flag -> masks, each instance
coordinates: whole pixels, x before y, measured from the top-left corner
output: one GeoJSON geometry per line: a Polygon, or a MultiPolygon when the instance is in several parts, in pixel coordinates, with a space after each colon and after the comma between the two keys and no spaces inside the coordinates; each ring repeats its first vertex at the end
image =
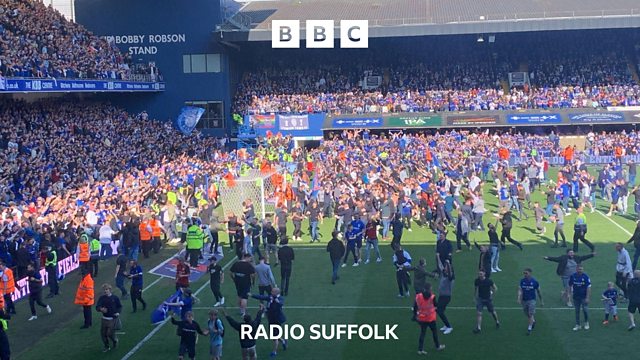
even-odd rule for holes
{"type": "Polygon", "coordinates": [[[178,130],[180,130],[183,134],[188,135],[194,130],[197,124],[205,111],[203,108],[188,106],[182,108],[180,114],[176,120],[175,124],[178,130]]]}
{"type": "Polygon", "coordinates": [[[178,301],[180,297],[180,291],[177,291],[158,306],[151,314],[151,323],[155,325],[163,321],[169,316],[169,312],[171,311],[179,313],[180,311],[180,306],[169,306],[164,303],[174,303],[178,301]]]}

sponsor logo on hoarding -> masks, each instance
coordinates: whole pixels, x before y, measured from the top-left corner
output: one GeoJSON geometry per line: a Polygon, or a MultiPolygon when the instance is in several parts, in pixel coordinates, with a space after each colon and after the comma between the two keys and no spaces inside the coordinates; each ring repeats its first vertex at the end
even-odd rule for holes
{"type": "Polygon", "coordinates": [[[415,127],[438,126],[442,126],[442,117],[439,115],[428,116],[430,115],[422,116],[394,116],[387,118],[387,126],[394,127],[415,127]]]}
{"type": "Polygon", "coordinates": [[[569,114],[569,118],[571,122],[591,123],[606,122],[611,122],[624,121],[624,115],[621,113],[617,113],[597,112],[594,113],[569,114]]]}
{"type": "Polygon", "coordinates": [[[514,114],[510,115],[507,115],[507,124],[529,124],[552,123],[561,123],[562,119],[560,114],[514,114]]]}
{"type": "Polygon", "coordinates": [[[454,126],[471,126],[475,125],[479,126],[488,125],[493,125],[498,123],[499,116],[495,115],[490,115],[488,116],[450,116],[446,119],[448,124],[454,126]]]}
{"type": "Polygon", "coordinates": [[[368,117],[366,118],[337,118],[333,119],[333,127],[340,128],[357,128],[378,127],[382,126],[383,122],[383,117],[368,117]]]}

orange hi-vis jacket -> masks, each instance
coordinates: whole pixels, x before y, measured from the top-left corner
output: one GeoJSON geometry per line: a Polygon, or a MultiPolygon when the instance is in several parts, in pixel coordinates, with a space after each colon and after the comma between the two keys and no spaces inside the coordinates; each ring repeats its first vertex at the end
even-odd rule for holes
{"type": "Polygon", "coordinates": [[[6,295],[9,294],[13,294],[15,291],[15,281],[14,277],[13,272],[10,268],[6,267],[5,266],[4,274],[7,278],[7,281],[2,283],[2,294],[6,295]]]}
{"type": "Polygon", "coordinates": [[[90,246],[88,242],[86,243],[80,242],[79,245],[79,262],[89,262],[90,260],[90,246]]]}
{"type": "Polygon", "coordinates": [[[149,221],[149,222],[152,229],[152,236],[155,237],[159,237],[162,235],[162,231],[160,226],[160,222],[156,219],[153,219],[149,221]]]}
{"type": "Polygon", "coordinates": [[[151,240],[152,234],[149,230],[148,228],[149,226],[149,222],[147,221],[142,221],[139,226],[140,240],[143,241],[147,241],[151,240]]]}
{"type": "Polygon", "coordinates": [[[75,298],[74,303],[78,305],[85,306],[93,306],[95,298],[94,297],[94,281],[90,274],[86,274],[81,281],[78,287],[75,298]]]}
{"type": "Polygon", "coordinates": [[[419,322],[431,322],[436,321],[436,309],[434,303],[435,295],[431,294],[431,296],[426,300],[421,292],[416,295],[417,315],[416,317],[419,322]]]}

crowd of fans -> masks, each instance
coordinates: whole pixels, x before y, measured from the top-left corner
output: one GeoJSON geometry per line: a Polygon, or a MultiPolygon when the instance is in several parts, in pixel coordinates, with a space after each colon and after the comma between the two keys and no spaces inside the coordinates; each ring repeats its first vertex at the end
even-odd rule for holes
{"type": "MultiPolygon", "coordinates": [[[[56,10],[40,1],[26,0],[0,0],[0,75],[6,77],[38,77],[98,79],[130,79],[132,72],[132,60],[128,54],[124,54],[114,45],[94,35],[79,24],[67,20],[56,10]]],[[[154,75],[153,71],[145,74],[154,75]]]]}
{"type": "Polygon", "coordinates": [[[546,36],[504,40],[503,44],[488,51],[472,45],[461,51],[450,43],[445,46],[430,43],[426,45],[408,44],[395,47],[386,44],[382,53],[379,48],[367,49],[374,55],[365,58],[347,53],[329,57],[310,55],[297,60],[295,56],[287,57],[287,62],[269,60],[269,54],[257,57],[260,61],[248,68],[237,89],[234,104],[235,111],[242,114],[295,113],[318,113],[349,114],[399,112],[423,112],[571,108],[602,108],[610,106],[636,106],[640,104],[640,87],[633,77],[632,64],[636,63],[636,52],[615,41],[611,34],[574,35],[561,39],[550,39],[546,36]],[[509,88],[508,78],[509,72],[526,72],[529,83],[509,88]],[[380,86],[369,88],[362,86],[366,74],[382,77],[380,86]],[[423,53],[417,52],[423,45],[427,50],[423,53]]]}
{"type": "Polygon", "coordinates": [[[148,119],[144,116],[132,116],[120,109],[106,104],[81,104],[51,100],[29,104],[19,101],[5,101],[0,104],[0,209],[2,220],[0,227],[0,257],[12,265],[20,245],[35,237],[37,243],[46,238],[48,242],[57,239],[69,253],[75,251],[76,231],[84,227],[88,216],[93,226],[99,221],[107,221],[110,215],[136,212],[154,196],[158,196],[170,186],[178,187],[189,178],[193,184],[195,168],[220,173],[219,162],[203,160],[226,157],[217,148],[215,139],[202,137],[197,133],[187,136],[172,128],[171,124],[148,119]]]}

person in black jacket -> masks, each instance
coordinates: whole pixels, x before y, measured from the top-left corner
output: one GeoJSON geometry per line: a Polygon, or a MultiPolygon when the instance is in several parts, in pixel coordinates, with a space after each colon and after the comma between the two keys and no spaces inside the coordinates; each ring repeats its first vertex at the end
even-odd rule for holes
{"type": "Polygon", "coordinates": [[[204,335],[208,335],[209,331],[207,330],[203,331],[198,323],[193,320],[193,312],[187,311],[185,314],[185,320],[177,321],[174,318],[172,313],[171,320],[172,324],[177,325],[178,327],[177,333],[180,338],[180,342],[178,355],[178,359],[180,360],[184,359],[184,355],[187,354],[191,360],[195,359],[195,347],[197,334],[204,335]]]}
{"type": "Polygon", "coordinates": [[[139,226],[139,220],[135,217],[131,217],[129,221],[127,222],[123,231],[123,244],[125,248],[125,254],[131,258],[137,260],[139,252],[139,243],[140,239],[139,226]]]}
{"type": "MultiPolygon", "coordinates": [[[[284,325],[286,321],[286,317],[283,310],[284,304],[284,299],[280,294],[280,289],[272,287],[270,295],[266,295],[249,294],[249,296],[261,301],[266,301],[266,314],[269,325],[276,325],[280,326],[284,325]]],[[[287,350],[287,342],[285,338],[274,340],[274,346],[270,356],[273,357],[277,356],[278,346],[281,341],[283,350],[287,350]]]]}
{"type": "Polygon", "coordinates": [[[333,270],[332,275],[332,284],[335,284],[335,281],[339,279],[338,272],[341,262],[342,257],[345,252],[345,247],[343,242],[338,239],[338,231],[332,231],[332,238],[327,245],[326,251],[329,252],[333,270]]]}
{"type": "Polygon", "coordinates": [[[115,330],[115,324],[122,310],[122,305],[118,297],[112,294],[112,287],[108,284],[101,285],[104,293],[98,300],[96,306],[96,310],[102,314],[101,333],[101,337],[104,344],[104,352],[111,350],[109,340],[111,340],[113,344],[113,349],[117,348],[118,341],[115,330]]]}
{"type": "Polygon", "coordinates": [[[295,257],[293,249],[288,245],[288,240],[285,239],[281,244],[281,247],[278,251],[277,256],[280,264],[281,276],[281,285],[284,297],[288,295],[290,279],[292,271],[292,264],[295,257]]]}
{"type": "Polygon", "coordinates": [[[501,244],[498,236],[496,228],[494,224],[488,224],[488,234],[490,243],[489,247],[491,255],[491,272],[498,272],[503,271],[499,268],[500,252],[501,244]]]}
{"type": "Polygon", "coordinates": [[[636,222],[636,228],[632,236],[628,241],[627,243],[633,243],[635,249],[633,259],[632,266],[633,270],[637,269],[638,260],[640,259],[640,220],[636,222]]]}
{"type": "Polygon", "coordinates": [[[480,251],[478,270],[484,271],[487,278],[489,278],[491,273],[496,271],[492,268],[491,257],[491,253],[490,248],[484,245],[480,246],[475,240],[474,243],[475,247],[480,251]]]}
{"type": "Polygon", "coordinates": [[[255,335],[260,324],[265,310],[264,305],[260,304],[260,308],[256,316],[253,320],[249,314],[244,315],[242,324],[238,322],[227,314],[224,308],[220,310],[225,316],[231,327],[238,331],[242,355],[242,359],[246,359],[253,360],[257,359],[255,335]],[[242,336],[243,332],[241,330],[241,325],[248,325],[252,327],[251,336],[246,338],[242,336]]]}
{"type": "Polygon", "coordinates": [[[499,216],[499,219],[502,225],[502,231],[500,240],[502,243],[502,249],[504,250],[506,247],[506,240],[515,245],[523,251],[523,247],[521,243],[513,239],[510,234],[512,227],[513,222],[512,217],[511,211],[504,211],[503,209],[502,215],[499,216]]]}
{"type": "Polygon", "coordinates": [[[390,246],[394,249],[400,246],[400,244],[403,232],[403,226],[404,226],[399,213],[397,213],[394,218],[391,225],[392,225],[392,231],[393,237],[390,246]]]}
{"type": "Polygon", "coordinates": [[[557,275],[561,277],[563,288],[562,297],[563,301],[567,303],[567,306],[573,307],[571,300],[569,285],[569,277],[576,272],[577,266],[581,264],[582,262],[595,256],[595,252],[584,256],[576,256],[572,249],[568,249],[566,255],[562,255],[558,257],[553,257],[545,256],[544,259],[550,261],[558,263],[556,271],[557,275]]]}
{"type": "Polygon", "coordinates": [[[447,261],[452,264],[452,259],[453,247],[451,242],[446,238],[447,234],[447,230],[441,222],[436,227],[437,240],[436,249],[436,259],[438,271],[440,275],[441,275],[447,261]]]}

